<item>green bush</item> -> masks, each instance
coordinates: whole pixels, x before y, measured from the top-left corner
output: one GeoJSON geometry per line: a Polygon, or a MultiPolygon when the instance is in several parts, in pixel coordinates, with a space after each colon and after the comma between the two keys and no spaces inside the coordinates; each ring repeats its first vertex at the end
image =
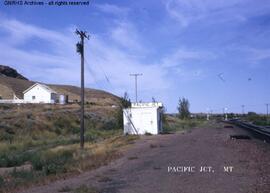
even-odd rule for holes
{"type": "Polygon", "coordinates": [[[0,177],[0,188],[4,186],[5,182],[3,177],[1,175],[0,177]]]}
{"type": "Polygon", "coordinates": [[[118,129],[118,125],[116,121],[111,119],[112,120],[106,120],[99,129],[106,130],[111,130],[118,129]]]}
{"type": "Polygon", "coordinates": [[[19,166],[23,164],[27,161],[28,161],[31,156],[31,153],[27,152],[26,153],[18,152],[11,152],[13,153],[7,152],[3,152],[5,153],[0,154],[0,167],[10,167],[19,166]]]}
{"type": "Polygon", "coordinates": [[[80,133],[80,127],[73,127],[72,130],[72,134],[76,134],[80,133]]]}
{"type": "Polygon", "coordinates": [[[73,193],[97,193],[100,192],[95,189],[96,188],[91,187],[87,187],[86,185],[82,185],[80,186],[73,191],[73,193]]]}
{"type": "Polygon", "coordinates": [[[42,170],[45,175],[55,174],[66,171],[66,164],[71,160],[73,156],[73,152],[70,150],[62,150],[64,151],[56,152],[48,152],[36,154],[32,159],[31,161],[34,169],[37,170],[42,170]]]}
{"type": "Polygon", "coordinates": [[[97,140],[102,137],[101,131],[99,131],[95,129],[90,129],[92,130],[88,130],[85,134],[85,141],[86,141],[92,142],[97,140]]]}
{"type": "Polygon", "coordinates": [[[34,172],[32,171],[18,171],[15,169],[11,174],[12,177],[15,178],[19,178],[25,180],[29,180],[29,181],[33,179],[34,179],[34,172]]]}
{"type": "Polygon", "coordinates": [[[6,132],[3,132],[0,137],[0,141],[7,141],[11,144],[14,137],[14,135],[12,135],[6,132]]]}

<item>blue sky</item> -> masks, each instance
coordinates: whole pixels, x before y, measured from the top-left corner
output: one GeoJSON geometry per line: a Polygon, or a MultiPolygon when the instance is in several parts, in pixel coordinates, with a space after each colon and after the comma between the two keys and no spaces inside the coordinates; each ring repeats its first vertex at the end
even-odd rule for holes
{"type": "Polygon", "coordinates": [[[245,105],[245,111],[253,111],[262,113],[266,111],[265,103],[270,103],[270,92],[269,88],[270,78],[270,2],[265,0],[258,1],[253,0],[141,0],[136,1],[130,0],[90,1],[90,6],[5,6],[1,1],[0,10],[0,63],[11,66],[32,80],[50,83],[80,85],[80,57],[75,51],[75,45],[79,38],[74,33],[76,28],[88,31],[91,37],[86,44],[86,86],[109,91],[121,97],[126,90],[134,101],[134,80],[129,73],[144,73],[138,80],[139,99],[145,102],[150,101],[152,97],[164,103],[168,112],[176,112],[177,104],[179,97],[185,97],[189,99],[192,112],[205,112],[210,109],[217,113],[222,113],[222,108],[227,107],[229,112],[242,112],[241,105],[245,105]]]}

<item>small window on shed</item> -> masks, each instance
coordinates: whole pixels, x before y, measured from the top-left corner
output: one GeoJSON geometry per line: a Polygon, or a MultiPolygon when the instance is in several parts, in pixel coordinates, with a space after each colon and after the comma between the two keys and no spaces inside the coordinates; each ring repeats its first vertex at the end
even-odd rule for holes
{"type": "Polygon", "coordinates": [[[34,96],[32,96],[32,100],[35,100],[36,97],[34,96]]]}

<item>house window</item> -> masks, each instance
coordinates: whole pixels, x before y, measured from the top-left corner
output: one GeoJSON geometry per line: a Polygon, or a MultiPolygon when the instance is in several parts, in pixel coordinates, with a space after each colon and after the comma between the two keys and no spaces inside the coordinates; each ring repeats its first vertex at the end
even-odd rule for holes
{"type": "Polygon", "coordinates": [[[35,100],[36,97],[34,96],[32,96],[32,100],[35,100]]]}

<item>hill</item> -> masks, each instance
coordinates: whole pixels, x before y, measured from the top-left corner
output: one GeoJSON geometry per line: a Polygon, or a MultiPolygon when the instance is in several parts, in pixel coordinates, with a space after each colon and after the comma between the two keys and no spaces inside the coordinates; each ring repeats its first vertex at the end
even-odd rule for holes
{"type": "Polygon", "coordinates": [[[8,66],[0,65],[0,76],[11,77],[19,79],[27,80],[27,78],[26,78],[22,75],[20,74],[14,69],[8,66]]]}
{"type": "MultiPolygon", "coordinates": [[[[30,81],[23,77],[22,75],[18,74],[17,76],[12,73],[11,74],[5,73],[5,75],[1,75],[0,76],[0,98],[5,99],[12,99],[14,93],[18,98],[22,99],[23,97],[23,91],[30,87],[31,86],[37,82],[30,81]]],[[[86,88],[85,91],[85,100],[86,102],[98,105],[105,105],[105,106],[118,104],[120,98],[108,92],[100,90],[88,88],[86,88]]],[[[75,86],[66,85],[46,84],[47,85],[58,92],[59,93],[64,94],[69,96],[69,100],[72,101],[80,101],[80,88],[75,86]]],[[[11,68],[10,68],[12,72],[17,72],[17,71],[11,68]]],[[[0,67],[0,74],[1,74],[1,65],[0,67]]]]}

